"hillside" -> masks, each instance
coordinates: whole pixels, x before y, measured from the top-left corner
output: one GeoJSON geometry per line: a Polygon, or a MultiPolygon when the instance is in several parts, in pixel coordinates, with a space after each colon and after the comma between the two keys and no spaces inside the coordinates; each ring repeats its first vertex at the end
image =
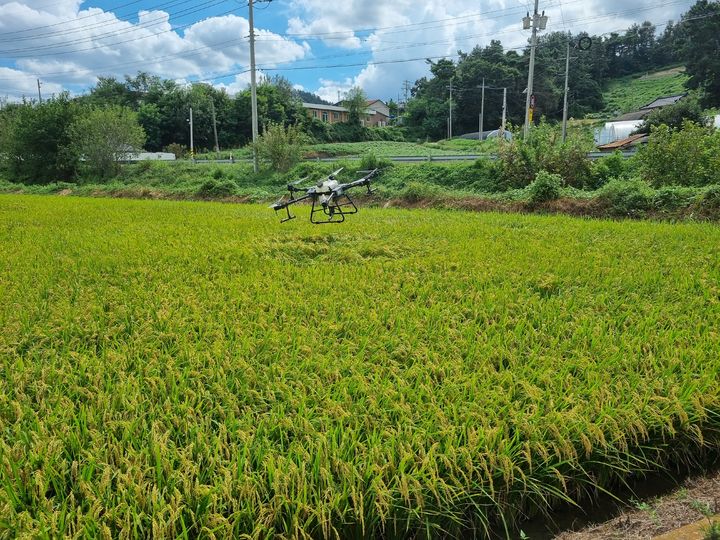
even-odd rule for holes
{"type": "Polygon", "coordinates": [[[644,74],[636,74],[617,79],[609,83],[604,93],[604,99],[606,104],[605,113],[609,116],[614,116],[635,110],[652,101],[658,97],[676,94],[686,91],[684,85],[688,78],[684,67],[680,66],[644,74]]]}

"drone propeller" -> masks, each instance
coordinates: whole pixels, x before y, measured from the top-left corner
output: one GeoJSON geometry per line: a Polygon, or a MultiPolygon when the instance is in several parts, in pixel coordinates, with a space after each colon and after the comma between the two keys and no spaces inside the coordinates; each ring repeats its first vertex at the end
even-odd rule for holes
{"type": "Polygon", "coordinates": [[[301,183],[306,181],[309,177],[306,176],[294,182],[292,182],[288,185],[292,185],[295,186],[300,184],[301,183]]]}
{"type": "Polygon", "coordinates": [[[328,176],[327,178],[330,179],[335,179],[338,174],[344,170],[344,167],[341,167],[341,168],[335,171],[329,175],[328,176]]]}

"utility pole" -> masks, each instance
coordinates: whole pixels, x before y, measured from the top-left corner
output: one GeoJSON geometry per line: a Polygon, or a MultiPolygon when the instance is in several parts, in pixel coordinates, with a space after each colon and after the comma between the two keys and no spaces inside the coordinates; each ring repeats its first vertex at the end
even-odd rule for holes
{"type": "Polygon", "coordinates": [[[482,86],[481,109],[479,121],[479,131],[478,140],[481,141],[483,140],[484,124],[484,115],[485,93],[485,78],[483,78],[482,86]]]}
{"type": "Polygon", "coordinates": [[[502,117],[501,130],[501,143],[504,141],[505,137],[506,124],[507,106],[507,87],[504,88],[503,97],[502,117]]]}
{"type": "Polygon", "coordinates": [[[409,95],[411,87],[412,82],[408,80],[404,80],[403,82],[403,86],[405,103],[406,105],[409,98],[409,95]]]}
{"type": "Polygon", "coordinates": [[[194,133],[193,114],[193,110],[190,106],[189,114],[190,136],[190,156],[192,161],[194,161],[194,133]]]}
{"type": "Polygon", "coordinates": [[[532,118],[532,114],[531,107],[534,108],[533,84],[534,80],[535,59],[537,44],[537,32],[546,28],[548,18],[543,14],[539,15],[539,0],[535,0],[534,12],[532,18],[528,15],[523,20],[523,29],[530,29],[532,26],[531,50],[527,91],[525,117],[524,134],[524,138],[527,139],[532,118]]]}
{"type": "Polygon", "coordinates": [[[451,78],[450,85],[446,88],[449,88],[449,110],[448,133],[448,139],[452,139],[453,135],[453,104],[452,100],[453,90],[453,81],[451,78]]]}
{"type": "Polygon", "coordinates": [[[569,40],[567,46],[565,79],[564,96],[563,123],[562,128],[562,143],[566,143],[567,132],[568,110],[569,77],[570,53],[570,43],[569,40]]]}
{"type": "Polygon", "coordinates": [[[41,83],[39,78],[37,79],[37,83],[38,93],[39,103],[42,103],[41,87],[41,83]]]}
{"type": "Polygon", "coordinates": [[[250,33],[249,37],[250,49],[251,87],[252,130],[253,150],[253,164],[255,173],[259,172],[259,166],[257,150],[258,126],[257,94],[256,83],[255,41],[253,6],[253,0],[248,0],[249,10],[249,27],[250,33]]]}
{"type": "Polygon", "coordinates": [[[213,124],[213,128],[215,143],[215,152],[218,153],[220,152],[218,137],[216,121],[216,115],[214,103],[214,100],[210,100],[212,116],[213,124]]]}

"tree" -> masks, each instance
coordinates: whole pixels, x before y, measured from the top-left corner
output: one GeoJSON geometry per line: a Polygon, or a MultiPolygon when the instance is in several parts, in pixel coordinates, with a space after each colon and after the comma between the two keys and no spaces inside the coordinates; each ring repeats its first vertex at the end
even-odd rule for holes
{"type": "Polygon", "coordinates": [[[367,98],[363,90],[358,87],[354,87],[348,92],[344,101],[343,102],[344,106],[348,109],[348,123],[358,126],[361,125],[361,120],[364,116],[367,108],[367,98]]]}
{"type": "Polygon", "coordinates": [[[703,104],[707,106],[720,106],[720,40],[718,36],[718,28],[720,24],[720,3],[716,1],[700,0],[683,16],[681,24],[684,41],[684,53],[686,57],[686,70],[690,78],[687,84],[690,89],[698,89],[704,92],[703,104]]]}
{"type": "Polygon", "coordinates": [[[0,139],[0,154],[4,155],[9,176],[12,181],[34,184],[54,182],[60,180],[71,180],[76,171],[77,159],[68,151],[69,141],[69,127],[82,110],[81,105],[64,93],[56,98],[47,100],[41,104],[30,102],[6,108],[3,112],[4,118],[3,135],[0,139]]]}
{"type": "Polygon", "coordinates": [[[117,173],[119,169],[119,162],[127,159],[128,155],[141,150],[146,138],[145,132],[139,124],[137,114],[125,107],[112,106],[104,108],[92,108],[88,110],[74,121],[69,130],[70,134],[71,148],[74,154],[80,158],[93,173],[101,177],[107,177],[117,173]]]}

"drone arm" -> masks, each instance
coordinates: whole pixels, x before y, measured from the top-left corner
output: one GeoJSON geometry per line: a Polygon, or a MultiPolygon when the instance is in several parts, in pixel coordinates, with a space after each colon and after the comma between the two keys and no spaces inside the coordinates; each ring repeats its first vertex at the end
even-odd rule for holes
{"type": "Polygon", "coordinates": [[[373,193],[370,189],[370,183],[372,179],[377,173],[379,169],[375,169],[370,171],[367,175],[360,179],[341,186],[342,190],[348,189],[356,187],[365,186],[368,188],[368,193],[373,193]]]}

